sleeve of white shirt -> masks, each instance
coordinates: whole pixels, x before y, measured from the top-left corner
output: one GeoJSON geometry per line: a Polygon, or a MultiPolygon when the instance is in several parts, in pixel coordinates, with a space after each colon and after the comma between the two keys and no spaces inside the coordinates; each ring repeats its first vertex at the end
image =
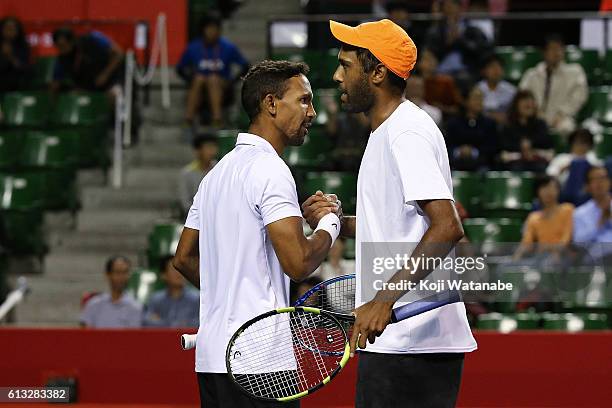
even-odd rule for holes
{"type": "Polygon", "coordinates": [[[199,186],[197,191],[193,199],[193,202],[188,212],[187,217],[185,224],[185,227],[196,230],[200,230],[200,225],[199,223],[200,219],[199,210],[200,194],[202,186],[204,181],[202,181],[199,186]]]}
{"type": "Polygon", "coordinates": [[[295,182],[289,169],[281,159],[273,158],[267,158],[260,161],[253,167],[254,185],[253,203],[262,216],[264,226],[281,219],[294,216],[301,217],[302,215],[298,201],[295,182]]]}
{"type": "Polygon", "coordinates": [[[404,198],[404,202],[408,203],[420,200],[428,200],[443,199],[454,200],[450,188],[445,180],[441,165],[438,160],[436,150],[431,141],[417,131],[408,131],[400,134],[391,141],[391,150],[397,166],[401,180],[404,198]]]}

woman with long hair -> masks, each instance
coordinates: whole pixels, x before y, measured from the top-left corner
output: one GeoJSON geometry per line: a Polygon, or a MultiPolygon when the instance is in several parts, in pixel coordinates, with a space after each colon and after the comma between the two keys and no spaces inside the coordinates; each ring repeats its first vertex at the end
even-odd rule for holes
{"type": "Polygon", "coordinates": [[[23,27],[22,23],[15,17],[6,17],[0,21],[0,92],[4,92],[17,90],[26,82],[30,67],[30,52],[23,27]]]}

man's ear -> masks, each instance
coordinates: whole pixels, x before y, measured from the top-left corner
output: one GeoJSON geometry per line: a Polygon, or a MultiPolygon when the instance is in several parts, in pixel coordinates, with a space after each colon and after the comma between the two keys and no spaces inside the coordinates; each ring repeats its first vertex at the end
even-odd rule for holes
{"type": "Polygon", "coordinates": [[[371,74],[372,83],[376,85],[378,85],[382,84],[384,80],[388,73],[388,71],[387,67],[383,64],[377,64],[371,74]]]}
{"type": "Polygon", "coordinates": [[[277,109],[275,97],[271,94],[267,94],[263,100],[262,104],[263,103],[265,111],[267,111],[270,115],[275,116],[277,112],[277,109]]]}

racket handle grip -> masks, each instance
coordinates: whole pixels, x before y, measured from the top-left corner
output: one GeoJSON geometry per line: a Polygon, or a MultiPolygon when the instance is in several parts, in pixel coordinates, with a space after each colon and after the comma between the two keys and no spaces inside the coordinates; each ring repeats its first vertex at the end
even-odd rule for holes
{"type": "Polygon", "coordinates": [[[424,298],[400,307],[393,309],[391,317],[391,323],[395,323],[403,320],[426,312],[440,307],[449,304],[461,301],[460,293],[457,291],[453,291],[449,292],[438,293],[424,298]]]}

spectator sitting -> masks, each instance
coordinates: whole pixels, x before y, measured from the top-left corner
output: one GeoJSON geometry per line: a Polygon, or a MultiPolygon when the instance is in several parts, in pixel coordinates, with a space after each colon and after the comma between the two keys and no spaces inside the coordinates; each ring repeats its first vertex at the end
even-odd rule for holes
{"type": "Polygon", "coordinates": [[[53,81],[50,89],[55,92],[63,88],[74,86],[76,89],[90,91],[105,91],[114,96],[119,85],[123,80],[123,70],[121,69],[124,57],[123,50],[115,43],[99,31],[93,31],[77,37],[71,29],[64,27],[53,31],[53,41],[58,51],[58,55],[53,72],[53,81]]]}
{"type": "Polygon", "coordinates": [[[535,194],[542,209],[530,213],[525,223],[521,244],[515,254],[515,259],[519,259],[528,254],[553,254],[557,260],[565,247],[571,242],[572,234],[574,205],[567,203],[559,204],[560,185],[554,177],[544,175],[538,178],[535,183],[535,194]]]}
{"type": "Polygon", "coordinates": [[[194,197],[204,176],[211,170],[216,163],[216,158],[219,151],[218,142],[216,135],[203,133],[194,138],[192,143],[195,159],[181,170],[178,186],[178,191],[182,213],[186,214],[191,206],[194,197]]]}
{"type": "Polygon", "coordinates": [[[555,156],[551,161],[546,171],[550,175],[559,179],[560,183],[564,185],[568,178],[570,165],[574,160],[586,160],[592,166],[598,166],[602,164],[593,150],[594,143],[594,139],[592,134],[589,130],[580,128],[572,132],[569,136],[569,143],[570,149],[569,153],[561,153],[555,156]]]}
{"type": "Polygon", "coordinates": [[[514,97],[508,113],[508,124],[503,128],[501,140],[502,148],[500,159],[504,167],[510,170],[544,172],[549,159],[553,156],[554,143],[548,132],[547,124],[537,117],[537,107],[533,95],[528,91],[519,91],[514,97]]]}
{"type": "Polygon", "coordinates": [[[469,92],[462,114],[449,119],[446,134],[446,141],[449,148],[451,167],[455,170],[473,171],[490,164],[490,160],[498,150],[497,131],[496,123],[491,119],[483,115],[483,92],[476,86],[469,92]]]}
{"type": "Polygon", "coordinates": [[[233,90],[232,65],[236,64],[240,66],[242,76],[248,69],[248,63],[236,46],[227,39],[221,36],[222,23],[220,15],[211,13],[204,17],[200,25],[201,37],[189,43],[176,68],[177,72],[189,85],[189,90],[185,118],[189,126],[193,127],[204,95],[206,95],[210,114],[210,119],[213,126],[220,127],[223,122],[222,110],[224,105],[224,100],[233,90]]]}
{"type": "Polygon", "coordinates": [[[477,76],[482,55],[488,55],[491,51],[492,45],[486,35],[478,28],[462,18],[461,0],[439,0],[432,5],[433,9],[439,8],[443,17],[431,27],[427,35],[426,44],[436,55],[440,62],[439,72],[457,77],[465,76],[468,83],[471,79],[477,76]]]}
{"type": "Polygon", "coordinates": [[[334,147],[332,153],[334,164],[334,169],[341,171],[352,171],[357,172],[359,168],[359,164],[367,143],[370,131],[368,118],[363,113],[355,114],[344,112],[339,110],[338,102],[332,97],[322,98],[329,116],[325,126],[327,134],[334,142],[334,147]]]}
{"type": "Polygon", "coordinates": [[[606,264],[611,261],[612,251],[612,247],[605,243],[612,243],[612,230],[611,209],[612,203],[610,191],[611,186],[609,176],[605,167],[601,166],[593,166],[588,171],[586,177],[586,184],[587,190],[592,198],[588,201],[580,206],[575,210],[573,219],[574,223],[574,230],[573,241],[578,244],[586,244],[593,259],[597,260],[604,259],[606,264]]]}
{"type": "Polygon", "coordinates": [[[30,50],[26,38],[23,27],[20,21],[13,17],[6,17],[0,21],[0,92],[8,92],[17,90],[25,84],[30,70],[30,50]]]}
{"type": "Polygon", "coordinates": [[[424,44],[425,37],[427,29],[427,22],[423,21],[412,21],[410,18],[411,11],[407,1],[389,1],[385,4],[385,8],[388,14],[389,19],[403,28],[408,34],[418,48],[424,44]]]}
{"type": "Polygon", "coordinates": [[[183,276],[176,270],[172,264],[173,256],[167,256],[161,260],[160,267],[161,277],[167,288],[158,291],[152,294],[145,307],[143,322],[143,326],[158,327],[198,327],[199,323],[199,294],[196,290],[185,287],[186,282],[183,276]]]}
{"type": "Polygon", "coordinates": [[[126,290],[127,285],[130,275],[131,263],[126,257],[120,256],[113,256],[106,263],[106,274],[110,287],[110,292],[97,295],[88,301],[85,306],[80,318],[81,326],[97,328],[133,328],[140,327],[142,316],[141,306],[126,290]]]}
{"type": "Polygon", "coordinates": [[[458,109],[462,102],[461,94],[452,77],[436,73],[438,61],[434,53],[425,48],[420,54],[417,64],[416,71],[425,81],[425,93],[424,97],[427,103],[436,107],[446,114],[453,114],[458,112],[458,109]]]}
{"type": "Polygon", "coordinates": [[[503,79],[504,75],[504,71],[503,62],[500,57],[493,55],[486,60],[482,72],[483,79],[477,84],[484,95],[484,110],[485,114],[495,120],[497,123],[502,124],[506,122],[506,114],[511,104],[517,89],[511,84],[503,79]]]}
{"type": "Polygon", "coordinates": [[[405,97],[426,112],[434,121],[439,127],[442,122],[442,113],[440,109],[427,103],[424,98],[425,92],[425,84],[423,78],[417,75],[411,75],[407,82],[405,93],[405,97]]]}
{"type": "Polygon", "coordinates": [[[314,275],[319,277],[324,280],[330,279],[337,276],[355,273],[355,264],[354,260],[348,260],[343,258],[345,243],[344,239],[339,238],[330,249],[327,260],[321,264],[314,275]]]}
{"type": "Polygon", "coordinates": [[[529,90],[534,94],[542,116],[546,121],[550,128],[565,136],[575,128],[575,117],[587,99],[588,95],[587,79],[583,68],[578,64],[568,64],[564,62],[565,54],[565,46],[563,40],[558,36],[554,35],[547,38],[544,47],[544,61],[526,71],[519,84],[519,88],[529,90]]]}

